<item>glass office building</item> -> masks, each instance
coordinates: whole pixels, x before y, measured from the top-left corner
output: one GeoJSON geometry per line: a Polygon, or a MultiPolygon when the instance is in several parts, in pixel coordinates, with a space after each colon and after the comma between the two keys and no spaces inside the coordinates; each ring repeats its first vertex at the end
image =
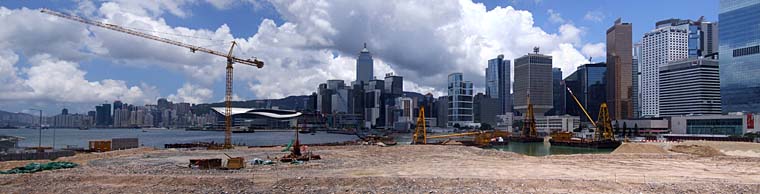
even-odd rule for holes
{"type": "Polygon", "coordinates": [[[760,112],[760,75],[760,41],[760,8],[760,0],[721,0],[720,5],[719,20],[721,24],[719,26],[719,54],[722,107],[723,112],[760,112]]]}
{"type": "MultiPolygon", "coordinates": [[[[597,119],[601,104],[606,101],[606,83],[607,68],[605,63],[595,63],[593,64],[587,64],[579,66],[575,72],[566,78],[564,79],[565,85],[571,89],[580,102],[589,113],[592,118],[597,119]]],[[[581,116],[581,121],[588,122],[588,119],[583,114],[582,110],[578,107],[576,102],[569,95],[565,98],[566,108],[566,113],[575,116],[581,116]]]]}
{"type": "Polygon", "coordinates": [[[486,95],[490,97],[499,99],[499,114],[504,114],[508,112],[512,112],[512,101],[510,93],[511,89],[511,70],[510,72],[511,61],[504,59],[504,55],[498,55],[498,57],[493,59],[488,60],[488,64],[486,70],[486,95]]]}

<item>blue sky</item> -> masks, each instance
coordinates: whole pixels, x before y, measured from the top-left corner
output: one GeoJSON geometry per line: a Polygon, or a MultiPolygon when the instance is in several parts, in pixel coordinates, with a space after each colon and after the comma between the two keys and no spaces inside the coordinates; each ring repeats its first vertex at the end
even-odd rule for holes
{"type": "MultiPolygon", "coordinates": [[[[306,45],[286,48],[274,47],[264,52],[235,51],[251,56],[272,52],[282,53],[283,57],[268,59],[277,68],[305,65],[302,63],[331,63],[326,66],[312,66],[311,72],[327,71],[335,66],[352,68],[352,59],[358,50],[361,42],[377,42],[370,46],[382,67],[375,67],[377,77],[385,73],[377,71],[392,71],[405,77],[405,86],[407,90],[426,93],[442,91],[441,79],[449,72],[442,72],[423,77],[423,65],[413,64],[417,61],[406,56],[398,57],[385,47],[381,47],[384,39],[392,42],[394,37],[388,38],[381,34],[365,33],[357,35],[340,27],[336,28],[337,32],[328,31],[323,37],[309,37],[311,23],[303,23],[297,12],[293,13],[280,9],[291,3],[271,3],[267,1],[235,2],[220,8],[203,1],[185,2],[177,7],[185,14],[174,14],[170,8],[161,7],[149,17],[155,20],[164,20],[167,26],[214,31],[224,24],[230,28],[229,33],[236,38],[247,39],[259,33],[262,38],[268,34],[259,32],[259,26],[263,25],[265,20],[271,20],[281,33],[288,31],[282,28],[284,23],[301,24],[293,29],[311,41],[306,45]],[[331,53],[333,60],[319,57],[321,52],[331,53]],[[326,36],[329,43],[318,42],[326,36]],[[348,40],[347,36],[360,38],[348,40]],[[301,55],[309,55],[314,57],[298,57],[301,55]],[[288,61],[298,62],[289,65],[288,61]]],[[[499,1],[475,1],[484,4],[489,11],[498,6],[502,7],[511,6],[518,10],[528,10],[532,15],[534,26],[550,34],[560,34],[560,25],[571,25],[582,32],[570,42],[579,51],[584,44],[604,43],[606,30],[618,16],[624,21],[633,23],[633,42],[640,40],[643,33],[652,30],[656,21],[669,18],[697,19],[701,15],[708,21],[717,21],[718,0],[700,1],[675,0],[663,1],[615,1],[595,0],[577,1],[555,0],[503,0],[499,1]]],[[[144,98],[151,100],[157,97],[181,96],[179,89],[189,84],[187,98],[180,99],[194,100],[190,94],[204,94],[200,102],[222,100],[224,91],[223,75],[210,80],[197,80],[198,75],[164,67],[165,60],[155,60],[124,61],[101,55],[81,60],[75,60],[80,70],[86,72],[84,79],[93,82],[109,79],[125,81],[127,89],[133,86],[142,88],[144,98]],[[197,88],[205,88],[212,92],[208,94],[197,88]],[[140,87],[143,83],[151,87],[140,87]]],[[[320,80],[343,79],[350,81],[351,72],[325,72],[306,80],[302,86],[293,86],[296,90],[270,89],[265,86],[284,81],[260,79],[254,70],[237,67],[236,73],[243,71],[240,80],[235,82],[235,94],[242,100],[308,94],[316,88],[320,80]]],[[[44,7],[60,11],[75,11],[83,13],[79,2],[63,0],[43,1],[5,0],[0,2],[0,6],[14,11],[23,7],[35,9],[44,7]]],[[[52,97],[44,97],[40,102],[30,99],[22,102],[58,108],[64,106],[94,105],[93,100],[57,100],[52,97]]],[[[36,53],[22,52],[24,45],[9,49],[20,59],[13,65],[20,70],[15,74],[21,79],[29,78],[22,70],[34,66],[27,60],[36,53]]],[[[467,78],[474,79],[477,87],[482,78],[482,63],[475,67],[455,66],[454,71],[464,71],[467,78]]],[[[466,56],[468,57],[451,56],[457,60],[461,59],[463,65],[484,62],[483,56],[466,56]]],[[[11,104],[20,100],[0,100],[0,109],[19,109],[11,104]]],[[[128,9],[127,4],[140,1],[120,1],[113,3],[122,5],[123,11],[128,9]]],[[[517,47],[508,51],[482,51],[474,53],[509,53],[517,47]]],[[[148,10],[152,1],[135,6],[148,10]]],[[[94,1],[95,8],[103,8],[104,2],[94,1]]],[[[340,18],[329,22],[334,26],[340,26],[340,22],[340,18]]],[[[266,40],[288,41],[280,37],[266,40]]],[[[571,66],[564,71],[580,64],[562,64],[571,66]]],[[[603,57],[595,57],[594,61],[601,61],[603,57]]],[[[566,63],[581,63],[576,59],[566,63]]],[[[221,70],[224,64],[215,64],[221,70]]],[[[107,101],[112,99],[99,99],[98,102],[107,101]]],[[[64,25],[81,25],[73,22],[64,25]]],[[[65,58],[51,53],[52,57],[65,58]]],[[[262,71],[269,73],[266,66],[262,71]]],[[[344,5],[349,9],[354,5],[344,5]]],[[[502,26],[510,29],[514,26],[502,26]]],[[[123,93],[116,98],[127,95],[123,93]]]]}

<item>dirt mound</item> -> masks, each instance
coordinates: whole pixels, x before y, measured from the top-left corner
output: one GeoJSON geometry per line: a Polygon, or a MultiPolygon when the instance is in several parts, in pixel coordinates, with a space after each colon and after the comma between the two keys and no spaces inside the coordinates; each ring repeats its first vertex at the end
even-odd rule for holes
{"type": "Polygon", "coordinates": [[[700,145],[676,145],[671,148],[670,147],[670,151],[681,153],[696,155],[704,157],[722,156],[726,155],[724,154],[718,150],[712,147],[700,145]]]}
{"type": "Polygon", "coordinates": [[[657,145],[649,144],[627,143],[623,143],[623,144],[613,151],[612,154],[668,154],[667,150],[666,150],[661,147],[657,145]]]}

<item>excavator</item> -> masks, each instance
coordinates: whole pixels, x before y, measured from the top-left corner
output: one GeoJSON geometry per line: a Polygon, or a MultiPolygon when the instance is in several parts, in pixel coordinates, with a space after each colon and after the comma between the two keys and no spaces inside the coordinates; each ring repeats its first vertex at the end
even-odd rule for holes
{"type": "Polygon", "coordinates": [[[452,138],[467,137],[471,137],[474,139],[470,140],[458,141],[465,145],[481,147],[485,147],[495,145],[504,145],[508,142],[503,140],[511,135],[509,132],[496,130],[490,131],[483,131],[469,132],[449,134],[441,135],[427,136],[426,124],[424,116],[424,107],[420,107],[419,114],[417,121],[415,130],[412,136],[411,144],[428,144],[428,139],[447,139],[441,142],[445,143],[451,141],[452,138]],[[499,141],[500,138],[503,141],[499,141]]]}
{"type": "Polygon", "coordinates": [[[595,133],[593,139],[574,138],[571,132],[560,132],[552,134],[550,142],[552,144],[550,145],[592,148],[613,149],[618,147],[622,142],[615,140],[608,109],[606,102],[601,104],[599,114],[595,123],[590,115],[577,98],[568,86],[567,91],[574,100],[584,114],[591,123],[595,129],[595,133]]]}

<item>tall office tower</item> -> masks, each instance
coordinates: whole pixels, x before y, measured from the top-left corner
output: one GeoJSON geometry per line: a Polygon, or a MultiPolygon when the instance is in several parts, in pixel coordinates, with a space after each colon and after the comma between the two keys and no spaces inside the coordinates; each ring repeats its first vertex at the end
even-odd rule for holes
{"type": "Polygon", "coordinates": [[[633,118],[639,118],[641,114],[640,93],[640,68],[639,62],[640,64],[641,50],[641,43],[635,43],[633,50],[632,69],[631,73],[632,79],[632,96],[633,118]]]}
{"type": "Polygon", "coordinates": [[[642,117],[660,117],[659,105],[660,89],[659,67],[665,65],[670,62],[687,58],[689,50],[688,45],[689,34],[687,29],[682,26],[660,25],[660,27],[650,32],[644,34],[642,39],[641,62],[640,60],[642,78],[641,83],[641,105],[642,117]]]}
{"type": "Polygon", "coordinates": [[[702,56],[708,55],[719,52],[719,27],[718,22],[701,22],[700,29],[703,33],[701,37],[702,56]]]}
{"type": "MultiPolygon", "coordinates": [[[[592,118],[596,118],[600,109],[601,104],[606,101],[606,81],[609,79],[605,79],[607,72],[607,67],[605,63],[601,62],[602,63],[585,64],[578,67],[576,71],[564,79],[565,85],[570,88],[583,106],[589,113],[592,118]]],[[[582,111],[574,100],[569,95],[564,99],[566,104],[566,114],[577,116],[581,116],[581,121],[585,122],[589,122],[582,111]]]]}
{"type": "Polygon", "coordinates": [[[623,23],[619,17],[615,22],[613,26],[606,31],[606,43],[607,53],[606,57],[607,65],[607,92],[606,96],[610,114],[612,119],[624,119],[633,117],[633,109],[631,101],[632,91],[632,80],[631,76],[632,62],[632,23],[623,23]]]}
{"type": "Polygon", "coordinates": [[[546,115],[565,115],[565,100],[564,102],[566,92],[565,91],[564,86],[562,82],[563,81],[562,72],[561,68],[552,68],[552,78],[553,100],[553,107],[546,115]]]}
{"type": "Polygon", "coordinates": [[[719,30],[719,45],[720,55],[719,60],[722,107],[723,112],[752,112],[756,113],[760,112],[760,77],[760,41],[760,1],[754,0],[720,0],[719,19],[720,23],[719,30]]]}
{"type": "Polygon", "coordinates": [[[493,59],[488,60],[488,65],[486,69],[486,96],[499,99],[499,104],[500,108],[499,110],[499,114],[504,114],[508,112],[512,113],[512,101],[510,93],[511,89],[511,74],[510,67],[511,65],[510,60],[505,60],[503,55],[498,55],[498,57],[493,59]]]}
{"type": "Polygon", "coordinates": [[[386,124],[384,115],[385,115],[385,103],[383,98],[383,92],[385,88],[384,80],[376,80],[372,79],[368,83],[364,85],[364,92],[365,118],[365,127],[369,128],[373,128],[383,126],[386,124]]]}
{"type": "Polygon", "coordinates": [[[96,121],[96,125],[100,127],[106,127],[112,124],[111,108],[111,104],[103,104],[100,106],[96,106],[96,115],[97,113],[96,121]]]}
{"type": "Polygon", "coordinates": [[[437,125],[435,126],[442,127],[447,127],[448,125],[448,110],[449,112],[448,96],[440,96],[436,102],[435,105],[437,110],[436,113],[436,117],[437,125]]]}
{"type": "Polygon", "coordinates": [[[365,43],[363,48],[360,53],[356,61],[356,82],[358,83],[362,82],[367,83],[371,80],[375,78],[372,77],[374,76],[373,71],[373,64],[374,64],[372,56],[370,52],[367,48],[365,43]]]}
{"type": "Polygon", "coordinates": [[[697,20],[669,19],[656,22],[656,28],[661,28],[670,26],[679,28],[688,31],[688,57],[698,57],[711,54],[717,51],[717,27],[717,23],[704,21],[703,16],[697,20]]]}
{"type": "Polygon", "coordinates": [[[393,73],[389,73],[385,75],[384,83],[385,83],[384,89],[385,87],[385,93],[390,95],[391,98],[399,97],[403,95],[403,77],[401,76],[394,75],[393,73]]]}
{"type": "Polygon", "coordinates": [[[543,115],[553,107],[552,67],[552,57],[538,53],[538,48],[534,48],[534,53],[530,53],[514,60],[514,91],[513,100],[515,109],[523,114],[527,113],[528,104],[527,99],[530,94],[530,101],[533,105],[534,115],[543,115]]]}
{"type": "Polygon", "coordinates": [[[463,80],[462,73],[453,73],[448,76],[448,122],[448,126],[453,126],[456,124],[463,126],[471,124],[473,121],[473,86],[472,82],[463,80]]]}
{"type": "Polygon", "coordinates": [[[675,116],[693,114],[721,114],[721,106],[720,81],[718,61],[713,59],[703,58],[691,58],[687,59],[671,62],[659,68],[660,78],[660,116],[675,116]]]}
{"type": "Polygon", "coordinates": [[[488,97],[482,93],[479,93],[474,96],[473,101],[473,118],[475,123],[487,124],[491,126],[496,126],[497,115],[499,115],[500,109],[500,99],[488,97]]]}

